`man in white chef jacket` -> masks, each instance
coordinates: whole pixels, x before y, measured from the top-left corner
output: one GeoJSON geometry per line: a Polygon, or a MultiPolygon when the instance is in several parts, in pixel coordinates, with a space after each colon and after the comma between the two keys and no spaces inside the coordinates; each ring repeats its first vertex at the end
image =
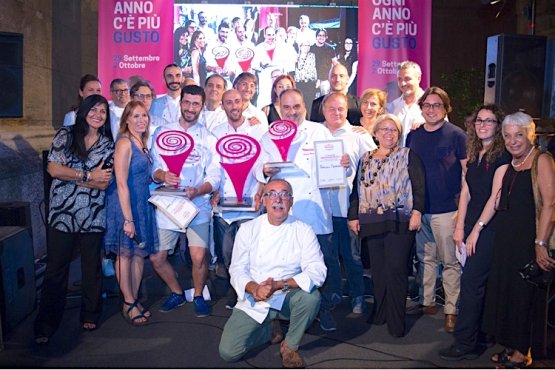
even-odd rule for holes
{"type": "MultiPolygon", "coordinates": [[[[306,120],[306,109],[302,92],[297,89],[290,89],[282,92],[280,96],[280,111],[283,119],[293,121],[297,126],[297,130],[289,148],[286,159],[295,165],[287,167],[277,168],[272,163],[283,162],[279,149],[272,139],[269,132],[264,135],[261,140],[263,169],[260,181],[265,183],[268,178],[283,178],[290,182],[295,190],[296,194],[291,213],[300,220],[310,225],[316,234],[326,263],[328,278],[322,290],[322,300],[321,309],[318,319],[322,330],[329,331],[336,330],[336,324],[331,312],[341,300],[342,294],[340,272],[336,257],[333,252],[332,239],[333,226],[332,221],[331,190],[325,188],[319,189],[317,178],[317,162],[315,152],[315,141],[330,140],[334,139],[329,130],[322,124],[306,120]]],[[[345,155],[346,163],[342,161],[341,165],[349,167],[348,159],[345,155]]]]}
{"type": "Polygon", "coordinates": [[[287,368],[303,368],[304,362],[298,352],[299,345],[306,329],[311,325],[319,310],[320,302],[320,294],[317,288],[322,285],[326,277],[326,268],[316,235],[310,226],[288,214],[293,202],[292,185],[283,179],[273,179],[265,185],[262,200],[267,212],[251,221],[244,223],[237,233],[230,269],[231,283],[238,295],[238,302],[224,328],[219,347],[220,356],[226,361],[238,361],[251,349],[269,342],[275,344],[281,342],[280,351],[283,366],[287,368]],[[277,319],[290,320],[289,328],[284,339],[277,319]]]}

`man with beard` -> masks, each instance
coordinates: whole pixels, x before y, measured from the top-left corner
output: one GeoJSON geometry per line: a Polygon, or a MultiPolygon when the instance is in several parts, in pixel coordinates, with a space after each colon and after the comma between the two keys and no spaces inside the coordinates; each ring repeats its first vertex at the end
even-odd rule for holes
{"type": "Polygon", "coordinates": [[[454,332],[457,315],[457,305],[460,289],[461,267],[455,255],[456,247],[453,238],[454,220],[458,207],[458,200],[461,189],[461,177],[467,161],[466,144],[466,135],[464,131],[446,120],[447,115],[451,110],[450,98],[445,91],[437,87],[429,87],[417,101],[426,122],[408,135],[406,145],[421,158],[424,167],[426,188],[425,210],[422,215],[421,228],[416,234],[416,253],[419,264],[418,272],[420,279],[420,307],[410,308],[409,313],[429,314],[433,315],[437,312],[436,297],[436,282],[438,271],[438,261],[442,264],[442,283],[445,296],[444,313],[444,327],[446,332],[454,332]]]}
{"type": "MultiPolygon", "coordinates": [[[[347,119],[351,125],[359,126],[361,117],[362,116],[358,98],[348,93],[348,85],[349,77],[347,69],[343,64],[336,64],[329,70],[329,78],[331,89],[331,93],[341,93],[347,97],[348,106],[347,119]]],[[[326,95],[324,95],[314,100],[312,104],[310,120],[316,122],[323,122],[325,118],[322,107],[322,103],[326,95]]]]}
{"type": "MultiPolygon", "coordinates": [[[[264,182],[269,179],[282,178],[290,182],[297,193],[293,206],[292,214],[300,220],[312,226],[322,250],[328,271],[328,278],[323,289],[322,300],[320,311],[320,327],[326,331],[336,330],[336,324],[330,312],[341,300],[341,287],[336,283],[341,281],[339,266],[332,250],[332,214],[330,190],[326,188],[318,189],[317,162],[315,152],[315,141],[326,140],[332,140],[333,136],[324,125],[306,120],[306,110],[302,93],[297,89],[289,89],[282,92],[280,99],[280,111],[283,119],[293,121],[297,126],[297,131],[291,143],[286,160],[296,165],[282,168],[272,166],[272,163],[283,162],[279,149],[272,139],[269,132],[262,137],[261,144],[262,150],[263,176],[259,173],[259,180],[264,182]]],[[[349,166],[346,154],[341,162],[341,166],[349,166]]]]}
{"type": "MultiPolygon", "coordinates": [[[[181,95],[181,118],[176,122],[160,128],[155,134],[152,152],[154,160],[153,171],[153,179],[157,182],[168,186],[181,188],[186,195],[200,210],[184,232],[160,211],[156,212],[159,230],[160,250],[157,254],[162,254],[160,258],[167,258],[167,250],[172,249],[182,232],[186,234],[192,262],[192,273],[194,293],[193,298],[195,313],[198,318],[210,315],[210,309],[203,297],[203,292],[208,274],[207,255],[206,251],[210,243],[209,225],[211,216],[210,195],[214,189],[219,187],[221,172],[218,158],[215,151],[215,139],[204,126],[197,122],[205,100],[205,93],[201,87],[194,85],[184,86],[181,95]],[[161,156],[160,149],[156,142],[158,137],[168,130],[184,131],[194,139],[194,148],[187,158],[179,174],[170,172],[166,163],[161,156]]],[[[167,273],[165,281],[173,292],[161,307],[160,312],[168,312],[185,303],[184,295],[171,265],[167,264],[167,273]]]]}
{"type": "Polygon", "coordinates": [[[234,245],[234,251],[230,268],[231,282],[240,298],[224,328],[219,347],[220,356],[226,361],[237,361],[252,349],[269,342],[273,344],[281,343],[280,350],[283,368],[302,368],[304,362],[298,351],[304,333],[312,323],[317,314],[320,301],[320,295],[316,287],[321,286],[326,276],[326,269],[316,236],[310,226],[288,214],[293,202],[292,185],[281,178],[269,182],[264,188],[263,203],[268,212],[246,223],[240,228],[234,245]],[[289,320],[289,328],[284,340],[280,325],[278,319],[289,320]]]}
{"type": "Polygon", "coordinates": [[[420,86],[422,72],[420,67],[417,63],[410,61],[404,61],[399,65],[399,69],[397,75],[397,83],[402,95],[386,105],[387,112],[397,115],[401,121],[403,128],[403,135],[399,141],[399,146],[405,146],[407,137],[409,133],[417,128],[425,122],[418,101],[424,92],[420,86]]]}
{"type": "Polygon", "coordinates": [[[210,41],[207,47],[207,52],[204,54],[207,61],[206,66],[209,73],[214,73],[222,75],[227,80],[231,83],[237,72],[238,65],[235,61],[234,55],[232,55],[233,48],[228,41],[230,26],[226,21],[222,21],[218,27],[217,39],[210,41]],[[217,56],[215,51],[223,47],[227,48],[227,58],[221,68],[216,60],[217,56]]]}
{"type": "MultiPolygon", "coordinates": [[[[224,263],[226,270],[230,266],[233,244],[237,231],[242,223],[254,218],[259,214],[260,198],[262,191],[262,184],[258,182],[252,169],[250,169],[244,183],[242,195],[247,204],[255,205],[253,211],[220,210],[216,209],[214,215],[214,238],[216,255],[220,266],[224,263]]],[[[233,134],[239,134],[251,137],[258,142],[267,131],[267,125],[250,125],[242,113],[243,102],[240,93],[236,90],[228,90],[223,95],[222,103],[226,116],[226,121],[215,128],[212,132],[217,139],[233,134]]],[[[213,197],[213,206],[216,207],[221,199],[225,203],[236,202],[238,197],[229,173],[222,168],[220,189],[213,197]]],[[[236,296],[232,290],[228,294],[228,300],[226,307],[232,308],[235,304],[236,296]]]]}
{"type": "Polygon", "coordinates": [[[176,123],[179,121],[180,113],[179,103],[183,79],[181,68],[175,64],[169,64],[164,68],[163,77],[168,90],[167,94],[155,99],[152,104],[150,112],[153,116],[157,116],[162,118],[169,123],[176,123]]]}

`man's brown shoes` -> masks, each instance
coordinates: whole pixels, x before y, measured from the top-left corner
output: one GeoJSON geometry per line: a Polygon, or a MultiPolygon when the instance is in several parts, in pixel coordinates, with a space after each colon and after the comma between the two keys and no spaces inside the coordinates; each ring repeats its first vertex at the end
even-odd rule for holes
{"type": "Polygon", "coordinates": [[[445,314],[444,327],[445,331],[449,333],[453,333],[455,330],[455,326],[457,318],[457,315],[451,314],[445,314]]]}
{"type": "Polygon", "coordinates": [[[305,366],[302,358],[297,351],[295,351],[289,348],[286,339],[281,344],[280,348],[280,352],[282,359],[282,364],[284,368],[302,368],[305,366]]]}

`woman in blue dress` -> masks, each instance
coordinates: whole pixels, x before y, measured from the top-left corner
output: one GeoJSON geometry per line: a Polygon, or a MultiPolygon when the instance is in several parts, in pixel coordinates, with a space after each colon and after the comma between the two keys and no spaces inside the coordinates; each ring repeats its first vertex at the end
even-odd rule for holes
{"type": "Polygon", "coordinates": [[[120,128],[114,156],[114,167],[117,187],[112,187],[108,190],[107,199],[108,212],[107,217],[107,230],[105,238],[105,246],[117,256],[115,267],[120,289],[124,300],[122,314],[132,325],[142,325],[146,323],[151,314],[148,310],[144,309],[138,299],[138,293],[142,278],[145,257],[157,250],[159,245],[156,220],[153,206],[148,202],[149,194],[149,185],[151,181],[151,160],[146,146],[149,134],[150,119],[147,109],[141,101],[131,101],[127,105],[122,115],[120,128]]]}

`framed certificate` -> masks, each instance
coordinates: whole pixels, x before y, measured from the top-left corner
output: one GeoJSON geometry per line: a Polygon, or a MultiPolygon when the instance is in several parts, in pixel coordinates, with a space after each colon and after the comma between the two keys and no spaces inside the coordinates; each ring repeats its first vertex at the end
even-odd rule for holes
{"type": "Polygon", "coordinates": [[[323,188],[341,186],[346,184],[346,172],[344,167],[340,164],[344,151],[344,144],[342,139],[336,139],[338,140],[315,141],[314,143],[316,159],[317,173],[317,184],[319,188],[323,188]]]}

